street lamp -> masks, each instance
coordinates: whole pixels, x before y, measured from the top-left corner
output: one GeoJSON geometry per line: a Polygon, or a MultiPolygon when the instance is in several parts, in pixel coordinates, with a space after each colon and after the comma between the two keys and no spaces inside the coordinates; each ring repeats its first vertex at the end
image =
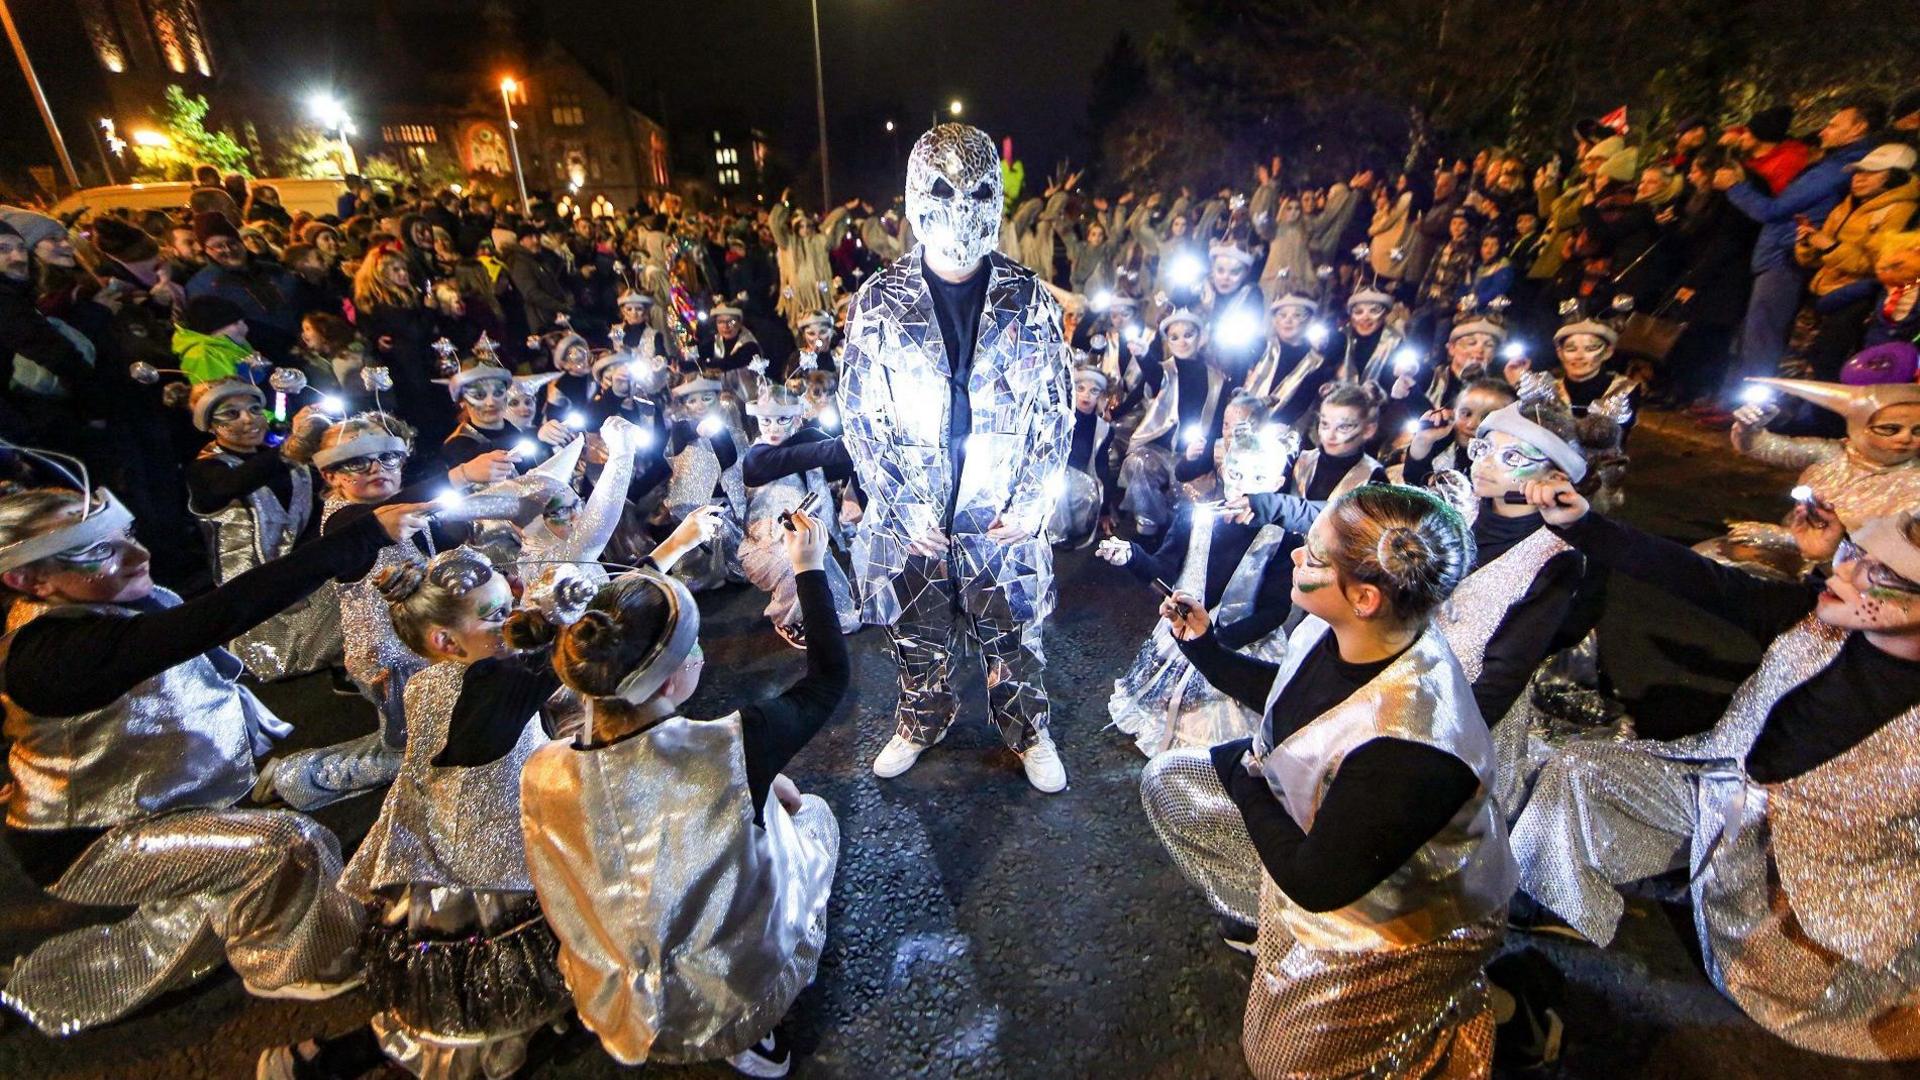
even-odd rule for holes
{"type": "Polygon", "coordinates": [[[830,188],[826,113],[824,95],[824,82],[818,9],[818,0],[811,0],[815,67],[816,73],[816,99],[820,162],[822,186],[822,205],[831,207],[833,201],[830,188]]]}
{"type": "Polygon", "coordinates": [[[336,133],[340,145],[342,176],[357,173],[357,161],[347,136],[355,129],[343,103],[331,93],[321,91],[311,95],[308,102],[310,112],[324,130],[336,133]]]}
{"type": "Polygon", "coordinates": [[[956,98],[950,102],[948,109],[950,115],[957,118],[962,115],[964,107],[962,102],[956,98]]]}
{"type": "Polygon", "coordinates": [[[515,79],[510,76],[501,78],[500,86],[507,123],[510,147],[519,198],[521,214],[527,213],[529,204],[517,142],[517,128],[512,116],[511,105],[511,95],[519,89],[519,85],[515,79]]]}

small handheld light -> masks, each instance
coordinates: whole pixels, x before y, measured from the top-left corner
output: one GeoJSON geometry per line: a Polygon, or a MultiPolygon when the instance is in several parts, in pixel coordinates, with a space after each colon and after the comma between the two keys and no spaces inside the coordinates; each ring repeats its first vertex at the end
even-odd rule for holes
{"type": "Polygon", "coordinates": [[[1816,492],[1808,485],[1802,484],[1794,486],[1790,491],[1790,496],[1796,503],[1809,504],[1813,502],[1816,492]]]}
{"type": "Polygon", "coordinates": [[[1306,335],[1310,345],[1316,349],[1324,347],[1330,337],[1330,331],[1326,324],[1319,322],[1314,322],[1307,327],[1306,335]]]}
{"type": "Polygon", "coordinates": [[[321,397],[318,404],[322,412],[336,416],[344,415],[346,408],[344,400],[339,395],[327,394],[321,397]]]}
{"type": "Polygon", "coordinates": [[[529,460],[537,451],[537,446],[532,439],[523,438],[516,443],[511,451],[511,455],[518,460],[529,460]]]}
{"type": "Polygon", "coordinates": [[[1516,340],[1508,343],[1501,349],[1501,356],[1507,360],[1516,360],[1524,358],[1527,354],[1527,348],[1524,343],[1516,340]]]}
{"type": "Polygon", "coordinates": [[[1739,399],[1742,404],[1753,405],[1761,405],[1770,404],[1774,399],[1774,394],[1771,388],[1756,384],[1743,387],[1739,394],[1739,399]]]}
{"type": "Polygon", "coordinates": [[[709,414],[701,419],[697,427],[698,433],[704,437],[711,437],[720,433],[724,428],[724,423],[717,415],[709,414]]]}
{"type": "Polygon", "coordinates": [[[1187,425],[1183,430],[1181,438],[1184,446],[1191,447],[1199,445],[1205,441],[1206,436],[1205,429],[1198,423],[1187,425]]]}
{"type": "Polygon", "coordinates": [[[564,419],[565,426],[576,431],[584,431],[587,426],[587,420],[581,412],[574,410],[567,413],[564,419]]]}
{"type": "Polygon", "coordinates": [[[1411,346],[1403,346],[1393,355],[1393,368],[1397,377],[1411,378],[1417,374],[1420,368],[1420,353],[1411,346]]]}

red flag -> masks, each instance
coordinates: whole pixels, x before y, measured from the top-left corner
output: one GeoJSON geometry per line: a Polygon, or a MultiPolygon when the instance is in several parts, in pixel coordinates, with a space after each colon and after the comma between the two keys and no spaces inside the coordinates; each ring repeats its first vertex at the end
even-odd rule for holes
{"type": "Polygon", "coordinates": [[[1623,105],[1599,119],[1599,123],[1611,129],[1620,135],[1624,136],[1630,133],[1627,111],[1627,106],[1623,105]]]}

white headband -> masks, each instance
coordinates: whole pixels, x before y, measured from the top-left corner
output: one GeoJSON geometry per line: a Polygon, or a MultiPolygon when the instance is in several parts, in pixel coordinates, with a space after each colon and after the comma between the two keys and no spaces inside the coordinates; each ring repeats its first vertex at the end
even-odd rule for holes
{"type": "Polygon", "coordinates": [[[457,401],[466,386],[479,381],[494,379],[506,382],[511,386],[514,374],[503,366],[482,363],[473,365],[457,372],[447,381],[451,397],[457,401]]]}
{"type": "Polygon", "coordinates": [[[405,440],[389,433],[367,432],[330,447],[319,450],[313,457],[313,463],[317,468],[326,469],[345,461],[391,452],[405,453],[408,449],[405,440]]]}
{"type": "Polygon", "coordinates": [[[1231,243],[1215,243],[1209,247],[1209,258],[1228,258],[1238,262],[1245,267],[1251,267],[1255,260],[1253,254],[1245,249],[1231,243]]]}
{"type": "Polygon", "coordinates": [[[805,403],[800,401],[783,403],[769,395],[763,395],[750,402],[746,409],[748,414],[757,418],[774,418],[799,416],[805,412],[805,403]]]}
{"type": "Polygon", "coordinates": [[[95,495],[99,505],[80,519],[0,548],[0,572],[17,570],[63,552],[87,548],[120,535],[134,523],[132,515],[107,488],[98,488],[95,495]]]}
{"type": "Polygon", "coordinates": [[[1205,329],[1205,322],[1198,313],[1186,308],[1178,308],[1173,311],[1163,318],[1159,325],[1160,332],[1164,334],[1173,323],[1180,322],[1185,322],[1203,330],[1205,329]]]}
{"type": "Polygon", "coordinates": [[[1500,431],[1525,442],[1540,450],[1576,484],[1583,480],[1587,470],[1585,459],[1581,453],[1549,430],[1524,416],[1520,410],[1520,403],[1516,402],[1488,414],[1480,423],[1478,432],[1500,431]]]}
{"type": "Polygon", "coordinates": [[[1319,303],[1311,298],[1295,293],[1289,293],[1275,297],[1268,305],[1269,315],[1284,308],[1291,307],[1301,308],[1311,314],[1317,313],[1319,309],[1319,303]]]}
{"type": "Polygon", "coordinates": [[[220,402],[237,397],[247,396],[264,405],[264,397],[259,388],[250,383],[233,380],[223,380],[215,389],[209,390],[192,409],[192,420],[196,429],[203,432],[210,431],[212,412],[220,402]]]}
{"type": "Polygon", "coordinates": [[[724,387],[721,382],[708,378],[697,378],[675,386],[671,391],[675,398],[689,396],[694,393],[705,392],[719,393],[724,387]]]}
{"type": "Polygon", "coordinates": [[[1850,533],[1851,539],[1869,555],[1910,582],[1920,583],[1920,552],[1907,537],[1906,529],[1913,516],[1909,512],[1900,512],[1871,519],[1850,533]]]}

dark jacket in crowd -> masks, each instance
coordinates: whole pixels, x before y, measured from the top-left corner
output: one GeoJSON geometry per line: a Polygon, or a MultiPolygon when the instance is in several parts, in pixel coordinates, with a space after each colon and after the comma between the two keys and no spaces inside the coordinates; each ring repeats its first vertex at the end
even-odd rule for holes
{"type": "Polygon", "coordinates": [[[418,429],[417,448],[438,448],[456,426],[451,400],[443,387],[435,384],[437,357],[430,345],[443,334],[433,311],[421,306],[403,307],[379,306],[359,310],[358,330],[369,345],[370,364],[383,365],[389,368],[395,386],[389,408],[418,429]]]}
{"type": "Polygon", "coordinates": [[[285,363],[298,340],[300,312],[294,307],[298,291],[294,275],[281,265],[264,261],[249,255],[246,265],[239,269],[229,269],[209,262],[184,285],[189,299],[210,295],[229,301],[239,307],[248,325],[248,341],[263,354],[277,363],[285,363]]]}
{"type": "Polygon", "coordinates": [[[571,311],[572,303],[568,291],[560,278],[534,254],[516,244],[500,255],[505,271],[524,308],[529,333],[540,333],[552,328],[556,316],[571,311]]]}

